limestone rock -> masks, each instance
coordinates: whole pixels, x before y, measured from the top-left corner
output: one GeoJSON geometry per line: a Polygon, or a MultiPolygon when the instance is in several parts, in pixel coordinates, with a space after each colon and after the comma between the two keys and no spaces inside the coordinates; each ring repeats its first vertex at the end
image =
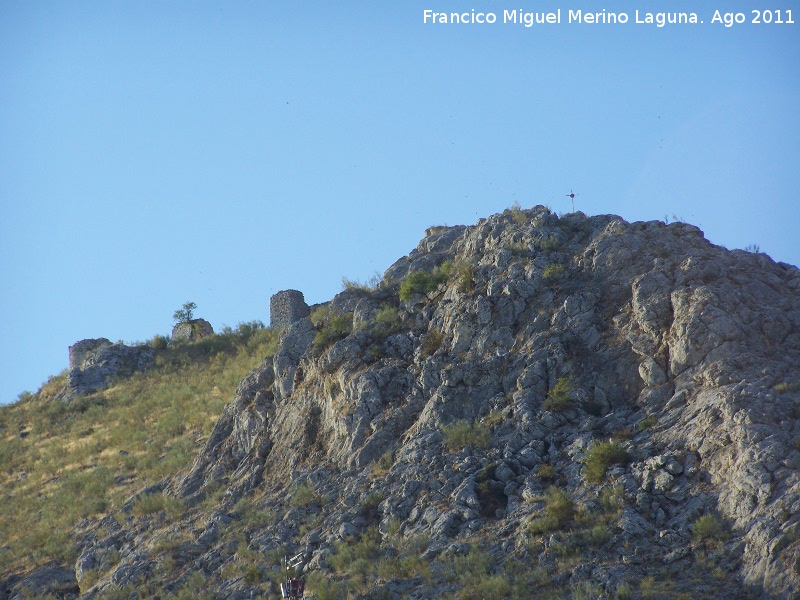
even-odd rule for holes
{"type": "MultiPolygon", "coordinates": [[[[543,206],[497,214],[468,227],[432,228],[414,250],[386,270],[383,290],[346,290],[330,301],[331,311],[354,313],[354,331],[325,349],[315,346],[316,325],[300,311],[284,322],[278,350],[244,378],[190,469],[163,483],[164,493],[179,495],[192,507],[203,507],[206,490],[225,489],[213,509],[230,516],[241,497],[255,498],[260,508],[282,516],[273,522],[242,523],[252,549],[303,553],[326,578],[338,543],[367,534],[380,536],[379,552],[386,558],[405,546],[434,563],[479,544],[500,570],[507,564],[542,570],[562,595],[586,595],[589,583],[596,597],[622,596],[626,586],[664,575],[675,594],[731,598],[758,597],[791,598],[800,593],[800,425],[797,420],[800,390],[800,270],[759,255],[730,251],[710,244],[696,227],[680,223],[629,223],[614,215],[555,214],[543,206]],[[400,304],[396,287],[408,272],[432,269],[448,259],[455,266],[449,279],[433,293],[400,304]],[[611,439],[628,455],[607,465],[599,482],[587,475],[593,451],[611,439]],[[388,301],[397,307],[399,326],[388,333],[374,329],[375,312],[388,301]],[[696,538],[698,518],[712,515],[722,532],[712,546],[696,538]],[[563,527],[553,523],[551,487],[561,490],[579,513],[562,508],[563,527]],[[563,571],[559,558],[579,547],[580,564],[563,571]],[[304,505],[291,496],[298,485],[311,494],[304,505]]],[[[191,511],[169,527],[203,547],[186,571],[217,573],[231,563],[238,541],[226,540],[220,518],[202,521],[191,511]]],[[[130,526],[114,539],[124,557],[97,589],[159,572],[145,554],[156,533],[130,526]]],[[[404,597],[431,598],[454,594],[456,584],[410,578],[395,586],[404,597]]],[[[244,597],[252,590],[240,579],[209,584],[220,597],[244,597]]]]}
{"type": "Polygon", "coordinates": [[[113,344],[105,338],[94,339],[82,340],[69,348],[70,368],[64,398],[68,400],[77,396],[88,394],[107,387],[114,378],[129,376],[135,372],[146,370],[154,361],[154,349],[148,345],[130,346],[121,343],[113,344]]]}
{"type": "Polygon", "coordinates": [[[37,597],[77,598],[80,592],[79,586],[74,573],[68,569],[55,566],[35,570],[10,588],[8,598],[12,600],[21,600],[26,598],[37,597]]]}
{"type": "Polygon", "coordinates": [[[188,342],[195,341],[204,337],[214,334],[213,328],[209,322],[203,319],[194,319],[190,321],[177,323],[173,328],[171,335],[171,342],[188,342]]]}

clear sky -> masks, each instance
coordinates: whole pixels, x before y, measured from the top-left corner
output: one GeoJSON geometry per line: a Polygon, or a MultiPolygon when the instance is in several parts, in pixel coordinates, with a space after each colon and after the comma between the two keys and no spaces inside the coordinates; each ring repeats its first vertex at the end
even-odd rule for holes
{"type": "Polygon", "coordinates": [[[800,264],[798,182],[800,156],[800,7],[792,0],[771,2],[772,20],[794,18],[795,24],[754,24],[752,11],[764,2],[685,0],[428,0],[192,2],[104,1],[46,2],[4,0],[0,6],[0,400],[8,403],[68,366],[67,346],[88,337],[135,341],[170,332],[173,312],[189,299],[215,328],[257,319],[269,323],[269,295],[289,287],[303,291],[309,303],[326,301],[341,289],[341,277],[364,281],[413,249],[427,226],[468,224],[520,202],[523,207],[544,203],[561,213],[572,209],[566,194],[576,191],[575,208],[588,214],[615,213],[630,221],[678,217],[701,226],[710,242],[733,248],[756,244],[776,260],[800,264]],[[424,24],[423,10],[495,12],[496,24],[424,24]],[[563,11],[561,24],[502,24],[504,10],[563,11]],[[702,25],[636,25],[636,9],[643,20],[646,12],[696,12],[702,25]],[[628,24],[568,24],[568,10],[627,12],[628,24]],[[731,27],[711,23],[715,10],[744,13],[747,22],[731,27]]]}

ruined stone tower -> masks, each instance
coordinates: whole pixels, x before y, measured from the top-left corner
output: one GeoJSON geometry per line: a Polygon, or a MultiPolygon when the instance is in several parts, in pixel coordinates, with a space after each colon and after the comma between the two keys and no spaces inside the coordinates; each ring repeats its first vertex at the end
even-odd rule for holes
{"type": "Polygon", "coordinates": [[[310,312],[309,308],[304,299],[303,293],[296,290],[286,290],[278,292],[271,297],[270,302],[270,327],[283,327],[288,326],[301,319],[309,316],[310,312]]]}

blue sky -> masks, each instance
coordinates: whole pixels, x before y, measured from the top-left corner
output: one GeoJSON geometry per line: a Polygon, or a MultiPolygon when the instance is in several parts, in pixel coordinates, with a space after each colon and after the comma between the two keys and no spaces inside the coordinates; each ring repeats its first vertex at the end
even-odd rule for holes
{"type": "MultiPolygon", "coordinates": [[[[631,221],[679,217],[700,226],[712,242],[732,248],[756,244],[776,260],[800,264],[798,188],[800,157],[800,24],[723,26],[710,23],[715,8],[702,0],[521,0],[515,3],[460,0],[338,1],[275,0],[252,2],[2,2],[0,10],[0,402],[9,402],[67,367],[67,346],[88,337],[133,341],[170,333],[173,312],[189,299],[215,328],[256,319],[268,322],[269,296],[282,289],[299,288],[310,303],[328,300],[341,289],[341,277],[364,281],[413,249],[428,225],[468,224],[513,205],[546,204],[560,212],[572,210],[566,193],[577,192],[576,208],[590,214],[615,213],[631,221]],[[564,12],[561,25],[424,25],[425,10],[493,11],[501,22],[503,9],[564,12]],[[703,24],[658,27],[633,23],[636,11],[696,11],[703,24]],[[568,9],[629,13],[627,25],[566,24],[568,9]]],[[[751,16],[755,3],[725,0],[718,8],[751,16]]],[[[794,2],[779,0],[774,6],[786,20],[794,2]]]]}

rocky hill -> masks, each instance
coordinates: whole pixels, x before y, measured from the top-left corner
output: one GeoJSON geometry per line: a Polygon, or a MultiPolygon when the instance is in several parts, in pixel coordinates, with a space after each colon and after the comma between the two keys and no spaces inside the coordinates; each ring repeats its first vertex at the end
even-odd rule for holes
{"type": "Polygon", "coordinates": [[[7,573],[4,592],[13,599],[29,592],[86,597],[278,598],[282,556],[298,556],[295,573],[307,579],[307,595],[319,598],[794,598],[800,591],[800,270],[764,255],[712,246],[698,228],[684,223],[629,223],[616,216],[558,215],[541,206],[526,210],[514,208],[469,226],[431,228],[413,251],[390,267],[377,287],[352,286],[281,330],[278,346],[239,385],[191,466],[134,493],[121,509],[82,520],[70,534],[79,554],[75,563],[46,565],[30,573],[7,573]]]}

